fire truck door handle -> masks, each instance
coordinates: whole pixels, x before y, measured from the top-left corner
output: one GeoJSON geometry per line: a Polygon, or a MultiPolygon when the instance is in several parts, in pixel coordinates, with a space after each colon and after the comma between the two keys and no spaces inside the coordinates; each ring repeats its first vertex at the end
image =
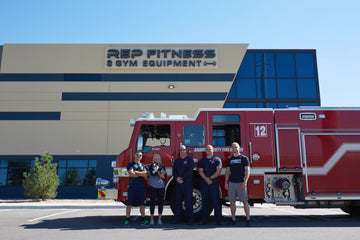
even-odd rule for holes
{"type": "Polygon", "coordinates": [[[252,144],[253,143],[249,142],[249,150],[250,164],[252,164],[252,159],[253,161],[252,154],[252,144]]]}

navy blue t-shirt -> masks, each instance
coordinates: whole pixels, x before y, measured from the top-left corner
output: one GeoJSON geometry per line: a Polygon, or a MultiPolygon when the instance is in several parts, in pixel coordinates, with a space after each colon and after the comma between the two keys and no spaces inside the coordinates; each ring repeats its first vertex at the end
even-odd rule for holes
{"type": "Polygon", "coordinates": [[[249,166],[249,161],[247,157],[243,155],[240,155],[236,157],[234,156],[229,157],[227,161],[227,167],[230,167],[230,171],[231,173],[229,181],[235,183],[237,183],[244,182],[245,172],[245,167],[248,166],[249,166]]]}
{"type": "Polygon", "coordinates": [[[178,158],[175,162],[173,166],[173,176],[176,180],[177,177],[181,177],[184,181],[188,180],[192,180],[192,176],[194,167],[194,161],[191,157],[187,156],[184,159],[180,158],[178,158]]]}
{"type": "MultiPolygon", "coordinates": [[[[206,157],[200,160],[199,164],[199,168],[202,168],[206,177],[211,177],[216,171],[218,166],[222,167],[222,162],[220,158],[215,156],[214,156],[210,158],[210,159],[206,157]]],[[[215,181],[219,178],[217,177],[216,179],[212,179],[212,181],[215,181]]]]}
{"type": "MultiPolygon", "coordinates": [[[[144,185],[144,178],[142,177],[130,177],[129,182],[129,187],[145,186],[144,185]]],[[[146,167],[144,164],[140,163],[136,163],[133,161],[127,164],[127,170],[133,169],[135,171],[142,171],[147,168],[146,167]]]]}

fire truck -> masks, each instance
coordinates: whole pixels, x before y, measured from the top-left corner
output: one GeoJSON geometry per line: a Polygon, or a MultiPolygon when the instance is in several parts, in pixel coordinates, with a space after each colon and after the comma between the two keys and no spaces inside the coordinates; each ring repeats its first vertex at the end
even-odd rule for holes
{"type": "Polygon", "coordinates": [[[194,159],[195,165],[193,173],[193,211],[198,216],[202,208],[202,198],[200,190],[200,178],[197,167],[200,160],[206,156],[206,146],[210,144],[214,147],[214,155],[222,159],[223,168],[219,179],[220,191],[220,198],[223,204],[227,204],[228,200],[227,191],[224,187],[227,158],[232,154],[231,143],[238,142],[241,146],[241,153],[249,157],[251,173],[248,183],[249,203],[270,203],[280,205],[289,205],[299,208],[340,208],[349,214],[360,215],[360,181],[358,177],[360,173],[360,108],[341,108],[301,107],[299,108],[273,109],[199,109],[193,119],[183,115],[173,115],[167,116],[162,113],[160,118],[155,118],[153,114],[148,113],[131,123],[134,127],[128,148],[121,152],[113,163],[115,189],[111,190],[117,200],[126,203],[129,178],[126,167],[128,163],[134,160],[135,151],[140,149],[143,153],[142,163],[150,165],[154,154],[160,154],[162,158],[162,165],[166,167],[168,175],[165,191],[165,203],[170,205],[173,213],[175,209],[175,181],[172,176],[172,165],[179,156],[179,148],[182,144],[187,146],[188,155],[194,159]]]}

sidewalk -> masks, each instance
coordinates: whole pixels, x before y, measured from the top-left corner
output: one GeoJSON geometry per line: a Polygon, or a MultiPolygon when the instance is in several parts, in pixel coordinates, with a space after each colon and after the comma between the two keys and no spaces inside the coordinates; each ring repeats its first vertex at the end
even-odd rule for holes
{"type": "Polygon", "coordinates": [[[118,208],[124,208],[125,206],[123,203],[112,200],[82,199],[52,199],[44,201],[34,201],[30,199],[8,200],[0,200],[0,209],[43,209],[47,208],[50,209],[85,209],[118,208]]]}

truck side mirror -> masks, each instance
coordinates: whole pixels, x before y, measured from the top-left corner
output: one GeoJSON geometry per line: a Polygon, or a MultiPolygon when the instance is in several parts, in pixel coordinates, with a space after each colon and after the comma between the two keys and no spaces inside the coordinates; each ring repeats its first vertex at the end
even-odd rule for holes
{"type": "Polygon", "coordinates": [[[138,151],[142,151],[143,143],[143,137],[139,137],[138,140],[137,145],[137,149],[138,151]]]}

